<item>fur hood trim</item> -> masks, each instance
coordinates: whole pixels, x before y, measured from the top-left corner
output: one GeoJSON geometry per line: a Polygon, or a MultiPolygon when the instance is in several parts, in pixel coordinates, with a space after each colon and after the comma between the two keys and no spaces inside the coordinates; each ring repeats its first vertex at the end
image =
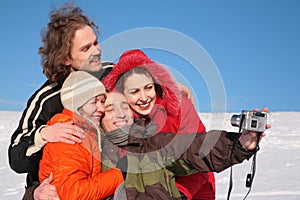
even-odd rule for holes
{"type": "Polygon", "coordinates": [[[106,88],[112,91],[115,87],[118,80],[121,75],[130,70],[136,67],[142,67],[146,69],[153,77],[155,82],[161,86],[163,92],[162,97],[162,105],[166,110],[168,114],[173,115],[178,114],[181,99],[180,93],[177,84],[174,80],[172,76],[166,68],[162,65],[153,61],[148,57],[140,50],[129,50],[124,52],[120,58],[118,62],[113,68],[109,75],[102,81],[106,88]]]}

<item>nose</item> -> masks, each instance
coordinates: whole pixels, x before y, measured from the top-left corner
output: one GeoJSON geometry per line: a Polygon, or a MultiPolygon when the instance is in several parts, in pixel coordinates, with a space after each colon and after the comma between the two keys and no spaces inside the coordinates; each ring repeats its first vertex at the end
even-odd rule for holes
{"type": "Polygon", "coordinates": [[[147,99],[147,95],[145,91],[143,90],[140,91],[139,100],[142,101],[146,101],[147,99]]]}
{"type": "Polygon", "coordinates": [[[96,111],[101,113],[104,114],[105,108],[105,106],[103,102],[99,101],[97,101],[96,106],[96,111]]]}
{"type": "Polygon", "coordinates": [[[118,118],[122,118],[122,119],[126,117],[126,116],[122,108],[117,108],[116,110],[115,108],[115,113],[114,113],[117,119],[118,118]]]}
{"type": "Polygon", "coordinates": [[[101,54],[101,48],[99,43],[95,44],[94,47],[93,54],[101,54]]]}

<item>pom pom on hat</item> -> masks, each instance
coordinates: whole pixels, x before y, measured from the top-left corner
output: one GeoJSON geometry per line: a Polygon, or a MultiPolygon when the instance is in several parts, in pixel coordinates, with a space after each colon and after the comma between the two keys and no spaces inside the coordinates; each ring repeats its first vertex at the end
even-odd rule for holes
{"type": "Polygon", "coordinates": [[[101,94],[105,94],[106,90],[104,86],[97,78],[90,74],[86,72],[82,71],[77,71],[70,73],[70,74],[66,79],[63,84],[60,94],[62,103],[64,107],[65,108],[72,111],[76,113],[78,113],[78,109],[91,99],[101,94]]]}

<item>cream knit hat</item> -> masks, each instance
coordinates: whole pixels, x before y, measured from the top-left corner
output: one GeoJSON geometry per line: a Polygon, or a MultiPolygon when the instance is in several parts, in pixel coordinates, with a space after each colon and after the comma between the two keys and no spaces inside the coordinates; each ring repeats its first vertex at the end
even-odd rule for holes
{"type": "Polygon", "coordinates": [[[71,74],[67,77],[62,86],[60,94],[61,98],[62,104],[65,108],[70,110],[76,113],[78,113],[78,109],[82,106],[88,101],[98,95],[107,93],[106,92],[106,90],[104,86],[97,78],[90,74],[86,72],[82,71],[76,71],[71,73],[69,73],[71,74]]]}

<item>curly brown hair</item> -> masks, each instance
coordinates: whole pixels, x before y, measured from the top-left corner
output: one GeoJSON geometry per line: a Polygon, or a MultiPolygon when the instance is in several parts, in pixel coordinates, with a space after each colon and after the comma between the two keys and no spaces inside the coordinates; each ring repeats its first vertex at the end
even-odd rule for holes
{"type": "Polygon", "coordinates": [[[71,70],[70,66],[67,66],[64,64],[67,59],[71,59],[72,40],[74,36],[76,31],[87,25],[91,27],[94,30],[95,34],[98,34],[98,28],[94,22],[90,20],[87,16],[83,15],[83,12],[81,8],[75,6],[71,3],[67,3],[58,10],[54,9],[49,14],[50,21],[45,28],[41,31],[41,39],[43,43],[43,46],[39,48],[38,52],[41,56],[41,63],[45,76],[52,82],[62,83],[69,74],[70,74],[71,70]]]}

